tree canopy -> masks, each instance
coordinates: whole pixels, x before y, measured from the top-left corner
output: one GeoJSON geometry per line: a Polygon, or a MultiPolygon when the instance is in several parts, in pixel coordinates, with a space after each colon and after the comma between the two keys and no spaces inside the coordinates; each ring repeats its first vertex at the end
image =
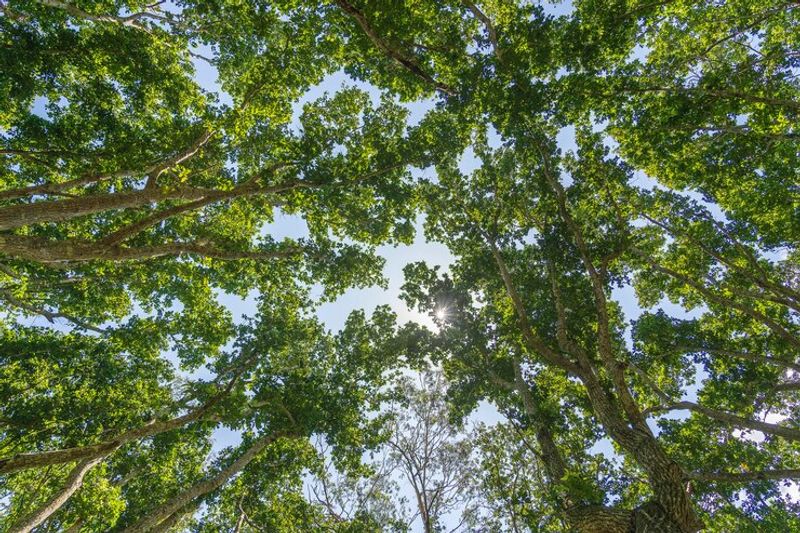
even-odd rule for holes
{"type": "Polygon", "coordinates": [[[0,0],[0,471],[0,531],[403,532],[415,523],[425,531],[561,531],[598,532],[793,531],[800,525],[800,224],[800,3],[782,0],[588,0],[558,1],[220,0],[0,0]],[[403,323],[387,305],[350,312],[340,330],[330,331],[318,309],[351,289],[387,285],[381,247],[412,244],[419,231],[454,257],[446,269],[424,262],[407,264],[401,298],[407,306],[431,317],[431,325],[403,323]],[[288,215],[304,223],[305,237],[282,237],[279,221],[288,215]],[[229,297],[256,301],[241,320],[229,297]],[[419,391],[407,381],[416,372],[436,383],[419,391]],[[491,408],[494,419],[471,423],[491,408]],[[384,463],[368,458],[384,450],[384,463]]]}

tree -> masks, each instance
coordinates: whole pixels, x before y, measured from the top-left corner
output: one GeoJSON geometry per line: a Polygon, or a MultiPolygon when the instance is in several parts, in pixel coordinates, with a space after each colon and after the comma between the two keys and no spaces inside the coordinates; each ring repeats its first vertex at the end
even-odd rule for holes
{"type": "MultiPolygon", "coordinates": [[[[798,224],[797,171],[798,59],[797,4],[770,0],[692,1],[575,0],[566,14],[551,15],[545,4],[513,1],[183,1],[172,3],[11,0],[0,4],[0,298],[3,302],[0,382],[4,527],[51,530],[168,529],[221,530],[372,527],[303,497],[302,472],[320,464],[309,438],[323,438],[341,473],[360,472],[364,450],[380,446],[386,419],[377,415],[388,372],[432,363],[445,371],[450,414],[461,421],[487,400],[503,414],[496,448],[483,441],[479,455],[487,522],[499,527],[602,531],[797,530],[797,508],[780,485],[798,473],[798,224]],[[407,267],[406,301],[435,316],[439,330],[395,325],[390,313],[354,314],[343,331],[330,334],[314,318],[308,290],[317,284],[325,297],[381,281],[377,245],[411,242],[414,218],[424,213],[427,239],[446,244],[457,261],[446,275],[419,263],[407,267]],[[264,229],[280,212],[298,215],[309,228],[309,238],[276,240],[264,229]],[[235,325],[220,293],[257,296],[260,314],[247,324],[235,325]],[[310,88],[340,71],[371,89],[346,88],[298,107],[310,88]],[[207,461],[215,430],[237,431],[243,440],[207,461]],[[499,486],[510,457],[525,462],[526,477],[513,488],[499,486]],[[216,69],[221,90],[216,92],[197,75],[201,62],[216,69]],[[428,111],[411,127],[405,104],[425,101],[428,111]],[[211,378],[177,377],[205,366],[211,378]],[[425,179],[412,178],[411,168],[432,168],[425,179]],[[530,455],[507,447],[523,440],[530,455]],[[41,315],[51,326],[30,324],[41,315]],[[549,516],[533,521],[531,509],[549,516]]],[[[417,483],[428,530],[434,528],[436,488],[417,483]]],[[[416,479],[424,469],[453,472],[453,453],[442,453],[436,463],[407,471],[416,479]]]]}
{"type": "MultiPolygon", "coordinates": [[[[381,366],[371,359],[380,337],[363,315],[354,315],[341,335],[362,340],[359,352],[338,345],[341,341],[324,333],[317,321],[303,314],[303,300],[284,299],[272,302],[262,301],[260,319],[243,328],[237,350],[219,363],[217,378],[210,382],[192,382],[189,397],[170,401],[168,392],[162,396],[157,418],[143,424],[141,411],[128,411],[139,407],[109,402],[95,413],[74,412],[75,421],[53,431],[47,445],[72,447],[15,454],[2,460],[12,498],[4,524],[13,531],[28,531],[48,519],[65,527],[80,522],[84,528],[114,528],[127,531],[148,531],[193,514],[199,505],[228,488],[230,481],[246,474],[251,464],[259,464],[253,482],[268,483],[275,477],[297,485],[310,460],[307,452],[310,435],[323,435],[342,464],[357,464],[364,447],[374,446],[380,425],[368,420],[364,410],[380,405],[381,366]],[[243,432],[243,445],[225,451],[210,468],[202,466],[210,448],[211,430],[223,426],[243,432]],[[105,412],[126,414],[134,419],[121,419],[102,434],[79,433],[72,437],[71,431],[101,420],[105,412]],[[98,497],[84,505],[69,496],[100,490],[105,487],[116,514],[98,512],[104,502],[98,497]],[[47,480],[53,490],[42,490],[36,479],[47,480]],[[91,487],[85,485],[90,473],[91,487]]],[[[28,404],[44,410],[64,399],[28,392],[28,404]]],[[[137,386],[135,382],[99,388],[104,392],[125,393],[118,387],[137,386]]],[[[250,509],[257,504],[252,496],[240,504],[250,509]]],[[[146,398],[154,402],[159,398],[150,394],[146,398]]],[[[19,419],[10,416],[11,427],[19,419]]]]}
{"type": "MultiPolygon", "coordinates": [[[[607,155],[593,134],[581,133],[578,138],[579,153],[558,159],[557,151],[546,152],[534,137],[533,146],[504,148],[497,151],[478,146],[484,165],[468,178],[453,168],[439,170],[439,184],[430,184],[430,235],[445,242],[459,258],[452,280],[420,265],[409,268],[408,300],[430,311],[444,305],[448,314],[438,349],[445,349],[472,400],[497,395],[486,388],[499,387],[515,395],[536,435],[543,463],[559,504],[571,526],[585,531],[625,529],[655,522],[664,530],[687,530],[700,526],[690,499],[704,479],[746,483],[756,479],[781,479],[794,476],[792,452],[771,452],[772,445],[781,450],[799,437],[795,427],[761,421],[749,397],[723,400],[715,390],[723,379],[712,379],[699,393],[700,402],[671,400],[694,376],[694,368],[677,361],[666,363],[663,350],[646,357],[625,347],[620,307],[609,299],[612,285],[639,271],[642,277],[635,285],[644,297],[662,273],[677,293],[709,306],[704,320],[727,323],[733,336],[751,340],[756,331],[778,349],[792,344],[796,332],[785,304],[765,305],[757,312],[748,301],[750,294],[733,296],[716,286],[708,287],[707,261],[725,261],[699,241],[670,243],[686,266],[687,254],[695,254],[699,272],[679,273],[664,265],[657,250],[664,242],[659,223],[636,228],[631,224],[651,208],[650,196],[630,187],[630,170],[607,155]],[[744,448],[752,459],[744,473],[705,471],[714,462],[709,455],[699,461],[677,453],[667,430],[656,434],[646,420],[658,412],[682,408],[697,413],[683,424],[709,424],[733,438],[735,428],[758,430],[772,437],[762,450],[734,438],[730,445],[712,451],[729,457],[722,463],[730,465],[744,448]],[[611,496],[587,476],[579,459],[600,435],[592,430],[581,443],[579,425],[593,422],[589,416],[597,418],[631,469],[639,469],[649,482],[644,488],[636,483],[622,491],[621,500],[639,503],[632,511],[602,505],[611,496]],[[570,175],[569,186],[554,173],[562,166],[570,175]],[[662,376],[672,392],[665,392],[651,375],[662,376]],[[566,459],[565,448],[578,457],[566,459]],[[766,471],[751,475],[750,469],[766,471]]],[[[770,364],[764,387],[775,387],[783,380],[770,364]]],[[[739,251],[757,257],[758,252],[739,241],[739,251]]],[[[680,421],[663,422],[664,429],[682,426],[680,421]]],[[[756,276],[755,271],[736,265],[743,274],[756,276]]],[[[763,404],[784,408],[774,397],[763,404]]],[[[703,226],[716,228],[705,216],[703,226]]],[[[754,385],[749,394],[766,390],[754,385]]],[[[767,264],[764,276],[776,271],[767,264]]],[[[673,198],[673,209],[684,204],[673,198]]]]}
{"type": "Polygon", "coordinates": [[[404,407],[392,412],[394,418],[388,444],[392,469],[400,473],[412,490],[416,507],[412,520],[420,519],[423,530],[427,533],[442,531],[456,531],[473,519],[473,476],[471,460],[472,451],[470,441],[463,437],[459,438],[459,428],[450,422],[448,405],[445,400],[445,383],[442,376],[433,370],[421,374],[418,386],[409,379],[402,380],[398,385],[396,393],[404,407]],[[450,514],[461,515],[456,527],[444,527],[444,517],[450,514]]]}
{"type": "Polygon", "coordinates": [[[508,423],[478,427],[475,438],[480,463],[475,473],[478,477],[477,490],[481,504],[480,521],[488,531],[508,531],[514,533],[526,531],[561,531],[566,527],[547,495],[549,490],[538,453],[535,435],[530,434],[515,421],[508,423]]]}
{"type": "MultiPolygon", "coordinates": [[[[304,106],[297,129],[292,127],[291,103],[323,74],[295,43],[290,54],[286,47],[287,35],[300,33],[301,21],[281,21],[282,7],[257,15],[273,32],[260,37],[269,54],[231,57],[230,62],[256,61],[246,69],[257,72],[244,91],[242,67],[231,73],[223,53],[216,64],[223,79],[237,78],[231,105],[220,105],[194,80],[189,43],[214,35],[193,36],[194,8],[185,5],[180,20],[134,3],[127,18],[100,11],[92,14],[69,2],[24,2],[3,7],[10,15],[2,19],[10,40],[2,52],[9,64],[18,53],[28,57],[27,68],[8,77],[2,144],[3,191],[0,195],[0,245],[2,286],[0,296],[17,314],[65,320],[82,329],[101,331],[102,323],[120,321],[139,309],[162,322],[188,366],[197,367],[230,339],[234,329],[214,293],[219,290],[243,296],[283,276],[325,285],[331,296],[349,286],[376,282],[380,262],[370,253],[374,244],[409,240],[413,205],[406,166],[426,156],[405,135],[405,111],[387,99],[375,107],[363,90],[347,89],[304,106]],[[277,241],[262,229],[278,211],[303,216],[311,232],[309,239],[277,241]],[[264,69],[290,77],[276,94],[264,69]],[[126,49],[123,55],[113,53],[118,45],[126,49]],[[341,243],[344,236],[359,242],[341,243]]],[[[255,13],[229,13],[242,22],[255,13]]]]}

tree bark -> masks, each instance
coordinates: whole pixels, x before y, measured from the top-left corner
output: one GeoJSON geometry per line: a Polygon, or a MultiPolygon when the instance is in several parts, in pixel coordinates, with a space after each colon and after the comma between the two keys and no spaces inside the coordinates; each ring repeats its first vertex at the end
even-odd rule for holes
{"type": "Polygon", "coordinates": [[[140,533],[151,531],[176,512],[190,503],[194,500],[219,488],[242,470],[270,444],[280,437],[285,436],[284,432],[277,432],[262,436],[258,439],[239,457],[229,465],[210,478],[197,483],[155,509],[145,517],[125,529],[120,533],[140,533]]]}
{"type": "MultiPolygon", "coordinates": [[[[611,438],[621,446],[646,472],[656,499],[655,505],[659,506],[664,517],[659,523],[668,524],[676,531],[691,533],[699,530],[702,526],[694,511],[692,504],[684,488],[684,482],[687,476],[679,465],[668,457],[652,433],[629,425],[603,387],[589,360],[575,353],[579,360],[577,364],[554,352],[544,341],[536,336],[529,323],[524,305],[514,286],[511,276],[499,251],[490,240],[490,246],[502,278],[517,313],[523,336],[532,352],[540,355],[548,361],[559,366],[560,359],[568,362],[568,367],[560,367],[578,376],[583,383],[595,414],[611,438]]],[[[647,515],[661,515],[651,506],[647,515]]]]}
{"type": "Polygon", "coordinates": [[[39,223],[51,223],[65,221],[78,217],[111,210],[144,206],[150,203],[170,199],[196,200],[208,195],[209,191],[202,189],[194,189],[190,188],[170,191],[155,188],[124,192],[88,195],[75,198],[21,204],[0,208],[0,230],[7,230],[39,223]]]}
{"type": "Polygon", "coordinates": [[[73,469],[70,473],[62,489],[43,505],[20,521],[9,530],[9,533],[28,533],[41,524],[54,513],[82,486],[83,480],[88,471],[104,459],[104,455],[81,460],[73,469]]]}
{"type": "Polygon", "coordinates": [[[167,256],[175,256],[183,254],[192,254],[200,256],[225,260],[250,259],[267,260],[293,257],[300,252],[299,248],[270,251],[248,250],[226,250],[205,242],[175,242],[149,246],[129,247],[118,245],[110,245],[77,239],[62,241],[54,241],[33,237],[0,234],[0,252],[18,258],[45,264],[56,263],[99,261],[121,262],[126,261],[140,261],[167,256]]]}
{"type": "Polygon", "coordinates": [[[176,429],[201,418],[209,412],[223,397],[229,393],[246,366],[239,368],[232,380],[226,385],[225,389],[201,406],[181,416],[165,421],[154,421],[139,427],[126,431],[114,439],[92,445],[34,453],[24,453],[5,459],[0,460],[0,476],[31,468],[38,468],[80,460],[88,460],[107,455],[127,443],[176,429]]]}

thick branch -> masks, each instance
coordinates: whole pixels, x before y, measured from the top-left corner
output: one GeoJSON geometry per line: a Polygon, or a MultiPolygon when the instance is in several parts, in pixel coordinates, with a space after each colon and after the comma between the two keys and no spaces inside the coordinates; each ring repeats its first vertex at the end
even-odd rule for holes
{"type": "Polygon", "coordinates": [[[78,217],[111,210],[139,207],[155,202],[171,199],[195,200],[207,196],[210,190],[186,188],[170,191],[152,188],[127,192],[89,195],[66,199],[15,205],[0,208],[0,230],[7,230],[39,223],[51,223],[65,221],[78,217]]]}
{"type": "Polygon", "coordinates": [[[533,327],[530,323],[521,298],[516,289],[505,261],[493,241],[487,239],[490,248],[516,313],[522,334],[533,351],[558,367],[577,376],[583,374],[582,369],[576,364],[549,347],[539,336],[534,333],[533,327]]]}
{"type": "Polygon", "coordinates": [[[268,251],[252,250],[227,250],[219,248],[213,244],[201,241],[182,243],[169,243],[158,245],[136,247],[108,246],[80,240],[51,241],[34,237],[25,237],[14,235],[0,235],[0,252],[22,259],[43,263],[85,262],[98,260],[107,261],[140,261],[162,257],[189,254],[224,260],[248,259],[263,260],[290,258],[299,254],[303,250],[296,248],[281,249],[268,251]]]}
{"type": "Polygon", "coordinates": [[[548,157],[543,148],[537,143],[537,149],[540,155],[544,169],[544,176],[555,194],[560,215],[566,225],[570,230],[590,281],[598,320],[597,330],[598,338],[598,350],[605,367],[611,378],[620,401],[625,413],[632,423],[636,425],[639,430],[646,432],[651,432],[645,419],[632,396],[624,377],[623,365],[617,360],[612,340],[610,321],[603,277],[595,266],[581,228],[570,212],[565,191],[563,187],[551,170],[548,157]]]}
{"type": "Polygon", "coordinates": [[[59,183],[48,183],[32,186],[0,191],[0,200],[8,200],[39,195],[54,194],[52,195],[62,194],[68,190],[90,184],[112,179],[135,175],[139,172],[130,169],[106,174],[99,174],[95,175],[89,174],[70,180],[59,183]]]}
{"type": "Polygon", "coordinates": [[[700,413],[715,420],[735,426],[756,430],[794,440],[800,440],[800,429],[795,429],[743,417],[724,411],[708,407],[689,401],[683,401],[675,402],[663,391],[658,386],[643,370],[634,365],[629,365],[653,391],[665,405],[651,408],[647,411],[651,413],[685,409],[700,413]]]}
{"type": "MultiPolygon", "coordinates": [[[[105,245],[116,245],[140,233],[146,229],[179,214],[195,210],[219,201],[227,201],[242,197],[260,194],[264,195],[273,194],[303,187],[309,188],[317,186],[315,184],[298,180],[294,180],[283,184],[266,187],[257,187],[257,181],[264,173],[259,173],[258,175],[247,180],[228,191],[217,191],[195,201],[177,205],[154,213],[136,222],[122,228],[101,239],[99,243],[105,245]]],[[[280,163],[272,166],[265,172],[273,174],[292,165],[280,163]]]]}
{"type": "Polygon", "coordinates": [[[4,191],[0,191],[0,200],[7,200],[45,194],[61,194],[68,190],[97,182],[130,176],[143,175],[149,177],[147,185],[152,188],[155,184],[158,177],[165,171],[187,160],[197,153],[210,139],[215,134],[213,130],[207,129],[186,149],[162,161],[156,163],[144,169],[137,170],[131,169],[96,175],[89,174],[59,183],[49,183],[4,191]]]}

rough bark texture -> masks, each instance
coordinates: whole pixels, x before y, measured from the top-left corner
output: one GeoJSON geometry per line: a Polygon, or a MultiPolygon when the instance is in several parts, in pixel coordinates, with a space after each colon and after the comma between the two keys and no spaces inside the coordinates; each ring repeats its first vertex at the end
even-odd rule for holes
{"type": "MultiPolygon", "coordinates": [[[[536,353],[565,370],[574,374],[582,381],[594,411],[610,437],[634,459],[646,473],[655,496],[655,502],[649,507],[650,514],[667,517],[661,520],[662,525],[669,522],[675,531],[690,533],[699,530],[702,526],[694,511],[691,500],[685,489],[686,474],[678,464],[668,457],[651,432],[631,426],[622,414],[622,409],[603,387],[588,358],[579,354],[573,354],[578,360],[577,364],[557,354],[541,339],[537,337],[530,326],[522,300],[516,290],[510,273],[499,251],[490,241],[490,246],[508,293],[517,313],[524,337],[532,353],[536,353]],[[661,514],[653,512],[657,505],[661,514]],[[568,364],[558,364],[564,360],[568,364]]],[[[609,516],[615,516],[614,523],[621,524],[619,517],[623,511],[615,509],[609,516]]],[[[591,520],[585,522],[590,525],[591,520]]]]}
{"type": "Polygon", "coordinates": [[[211,243],[199,242],[176,242],[150,246],[128,247],[117,245],[106,245],[84,240],[53,241],[31,237],[25,237],[14,235],[0,235],[0,252],[18,258],[41,263],[60,263],[98,261],[98,260],[118,262],[127,261],[139,261],[183,254],[189,254],[226,260],[247,259],[268,260],[295,255],[297,251],[224,250],[211,243]]]}

